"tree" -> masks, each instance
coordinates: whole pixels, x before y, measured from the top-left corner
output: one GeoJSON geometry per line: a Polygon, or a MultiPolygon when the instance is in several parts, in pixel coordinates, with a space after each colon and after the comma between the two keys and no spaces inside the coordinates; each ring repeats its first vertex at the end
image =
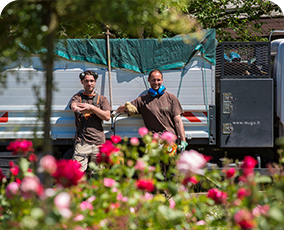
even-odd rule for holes
{"type": "Polygon", "coordinates": [[[219,41],[232,41],[236,40],[241,41],[256,41],[265,39],[260,35],[264,32],[261,26],[265,23],[260,20],[263,17],[271,18],[281,14],[281,9],[277,5],[270,1],[264,0],[252,0],[248,1],[240,0],[224,0],[214,1],[196,0],[192,0],[187,9],[189,14],[193,15],[203,28],[215,28],[216,32],[216,36],[219,41]]]}
{"type": "MultiPolygon", "coordinates": [[[[43,115],[44,119],[44,138],[42,150],[44,154],[52,154],[52,148],[50,136],[51,127],[50,122],[52,100],[53,78],[53,48],[55,39],[60,37],[64,33],[64,29],[68,29],[68,34],[79,34],[86,31],[90,37],[102,32],[99,25],[101,23],[108,26],[117,31],[123,31],[130,36],[138,36],[146,30],[155,37],[161,37],[165,29],[178,33],[187,33],[195,29],[196,23],[187,15],[182,12],[187,5],[187,0],[182,0],[178,1],[172,0],[134,0],[130,1],[124,0],[98,0],[94,1],[80,0],[60,0],[54,1],[29,0],[25,1],[14,1],[7,5],[3,10],[0,21],[1,40],[0,47],[0,71],[10,61],[17,60],[19,53],[29,56],[31,52],[37,52],[43,49],[47,51],[40,54],[46,70],[45,97],[43,101],[44,107],[43,115]],[[19,45],[20,43],[29,48],[29,52],[24,52],[19,45]],[[63,26],[59,30],[59,25],[63,26]]],[[[0,82],[5,82],[5,77],[2,73],[0,82]]]]}

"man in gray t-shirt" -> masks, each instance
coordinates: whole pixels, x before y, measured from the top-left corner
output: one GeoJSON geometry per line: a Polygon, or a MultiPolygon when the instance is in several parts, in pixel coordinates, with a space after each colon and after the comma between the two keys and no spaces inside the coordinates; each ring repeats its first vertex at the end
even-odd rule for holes
{"type": "MultiPolygon", "coordinates": [[[[131,105],[136,107],[137,112],[141,114],[145,125],[148,130],[157,133],[162,133],[168,131],[176,135],[181,139],[181,143],[178,147],[182,150],[186,149],[187,143],[185,137],[185,133],[183,123],[181,117],[183,110],[177,97],[174,95],[165,91],[165,87],[162,85],[163,81],[163,77],[161,71],[157,69],[153,69],[149,74],[148,81],[151,87],[146,95],[141,96],[132,101],[131,105]]],[[[115,111],[119,113],[125,112],[128,106],[126,105],[122,105],[115,111]]]]}

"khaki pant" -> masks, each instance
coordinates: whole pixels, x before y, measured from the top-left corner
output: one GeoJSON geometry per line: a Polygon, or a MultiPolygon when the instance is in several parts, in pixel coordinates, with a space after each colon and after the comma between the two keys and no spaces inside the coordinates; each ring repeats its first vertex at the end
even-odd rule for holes
{"type": "Polygon", "coordinates": [[[90,161],[96,163],[96,159],[98,152],[99,154],[99,149],[97,145],[93,144],[90,144],[84,143],[82,146],[80,142],[75,145],[75,148],[72,160],[75,160],[81,164],[81,168],[79,169],[83,172],[86,171],[88,164],[89,157],[90,157],[90,161]]]}

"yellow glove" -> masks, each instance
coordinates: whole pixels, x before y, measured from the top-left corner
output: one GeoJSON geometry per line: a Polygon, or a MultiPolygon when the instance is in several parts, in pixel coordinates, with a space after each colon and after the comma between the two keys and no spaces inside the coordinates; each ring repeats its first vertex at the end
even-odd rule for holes
{"type": "Polygon", "coordinates": [[[136,107],[129,102],[127,102],[125,103],[126,111],[130,116],[136,114],[134,113],[138,113],[138,111],[136,107]]]}

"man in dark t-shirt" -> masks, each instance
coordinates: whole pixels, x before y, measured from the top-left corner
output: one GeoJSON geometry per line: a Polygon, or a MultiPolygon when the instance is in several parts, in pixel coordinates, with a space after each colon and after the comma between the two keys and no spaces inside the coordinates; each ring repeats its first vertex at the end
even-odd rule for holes
{"type": "Polygon", "coordinates": [[[96,162],[96,157],[99,152],[99,146],[105,142],[105,136],[102,124],[103,120],[108,121],[110,118],[110,105],[106,97],[102,95],[95,93],[95,86],[98,75],[96,72],[90,71],[85,71],[79,75],[81,82],[84,87],[84,92],[75,94],[71,100],[70,107],[75,114],[76,135],[75,142],[75,146],[74,150],[73,159],[77,161],[81,164],[81,171],[86,171],[89,157],[91,158],[91,161],[96,162]]]}
{"type": "MultiPolygon", "coordinates": [[[[163,77],[161,71],[157,69],[153,69],[149,74],[148,81],[151,87],[146,95],[141,96],[132,101],[131,104],[137,108],[137,112],[141,114],[145,125],[148,130],[160,134],[166,131],[170,132],[176,135],[181,139],[181,144],[177,147],[181,150],[184,150],[188,144],[187,143],[185,137],[185,133],[183,123],[181,117],[183,110],[177,97],[174,95],[165,91],[165,87],[162,85],[163,81],[163,77]]],[[[126,105],[121,105],[115,112],[121,113],[126,111],[127,107],[126,105]]]]}

